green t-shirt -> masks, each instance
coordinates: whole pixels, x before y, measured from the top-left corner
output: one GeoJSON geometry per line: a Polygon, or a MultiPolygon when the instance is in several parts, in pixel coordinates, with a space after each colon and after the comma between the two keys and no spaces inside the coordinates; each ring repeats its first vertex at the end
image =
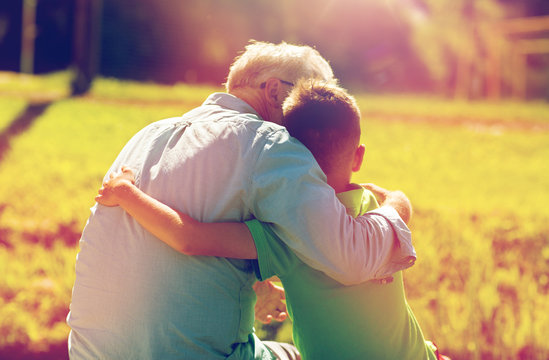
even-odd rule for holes
{"type": "MultiPolygon", "coordinates": [[[[337,359],[435,359],[434,353],[426,343],[420,328],[405,298],[401,271],[394,274],[392,281],[371,281],[353,286],[345,286],[303,263],[271,230],[268,224],[264,224],[256,220],[245,222],[252,233],[258,253],[258,277],[263,280],[275,275],[280,278],[285,289],[288,311],[293,323],[293,339],[304,360],[337,359]]],[[[358,189],[338,194],[338,198],[347,208],[349,214],[355,217],[379,207],[371,191],[358,189]]]]}

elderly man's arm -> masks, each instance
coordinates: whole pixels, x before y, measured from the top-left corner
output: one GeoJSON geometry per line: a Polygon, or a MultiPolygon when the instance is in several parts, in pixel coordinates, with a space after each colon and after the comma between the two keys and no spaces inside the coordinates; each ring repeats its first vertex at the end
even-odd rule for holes
{"type": "Polygon", "coordinates": [[[411,234],[398,211],[406,218],[411,208],[405,196],[401,192],[389,193],[383,207],[355,218],[348,215],[343,205],[338,201],[332,188],[327,185],[325,176],[309,151],[296,140],[284,138],[284,134],[273,134],[273,143],[260,154],[255,165],[255,174],[250,183],[251,189],[248,200],[256,218],[262,222],[269,223],[273,231],[299,258],[310,266],[347,285],[355,284],[374,279],[380,279],[413,265],[416,256],[411,241],[411,234]]]}

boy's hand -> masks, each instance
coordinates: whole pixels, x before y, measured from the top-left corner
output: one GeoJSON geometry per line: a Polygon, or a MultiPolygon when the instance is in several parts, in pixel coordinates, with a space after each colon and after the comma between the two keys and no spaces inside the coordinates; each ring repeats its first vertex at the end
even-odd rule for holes
{"type": "Polygon", "coordinates": [[[267,280],[266,281],[256,282],[253,287],[257,296],[257,301],[255,307],[255,318],[264,324],[268,324],[273,320],[281,322],[287,318],[286,305],[284,301],[285,299],[285,293],[283,288],[273,284],[271,281],[267,280]]]}
{"type": "Polygon", "coordinates": [[[111,173],[109,176],[109,180],[103,183],[102,187],[99,189],[98,194],[95,198],[95,201],[102,205],[111,207],[119,205],[120,198],[119,197],[120,192],[124,190],[127,186],[132,186],[135,182],[135,177],[133,171],[127,167],[123,166],[120,173],[111,173]]]}

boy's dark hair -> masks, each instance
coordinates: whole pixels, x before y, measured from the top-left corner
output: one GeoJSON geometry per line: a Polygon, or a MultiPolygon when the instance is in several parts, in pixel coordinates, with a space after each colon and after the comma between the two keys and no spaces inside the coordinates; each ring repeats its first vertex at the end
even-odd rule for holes
{"type": "Polygon", "coordinates": [[[283,107],[284,115],[283,124],[291,135],[303,143],[311,152],[325,173],[332,171],[337,165],[342,156],[352,156],[360,140],[360,111],[354,98],[344,89],[332,83],[327,83],[315,80],[306,80],[298,82],[284,103],[283,107]]]}

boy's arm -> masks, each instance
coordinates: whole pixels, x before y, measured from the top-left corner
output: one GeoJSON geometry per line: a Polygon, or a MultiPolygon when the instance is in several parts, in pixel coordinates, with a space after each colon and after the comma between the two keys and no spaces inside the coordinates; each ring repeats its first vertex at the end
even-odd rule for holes
{"type": "Polygon", "coordinates": [[[120,206],[141,225],[147,230],[174,249],[187,255],[199,255],[246,259],[257,259],[257,254],[253,239],[246,224],[234,222],[218,223],[202,223],[170,207],[146,194],[135,185],[133,173],[130,169],[123,167],[122,173],[117,175],[111,174],[109,180],[104,183],[95,199],[99,203],[106,206],[120,206]]]}

